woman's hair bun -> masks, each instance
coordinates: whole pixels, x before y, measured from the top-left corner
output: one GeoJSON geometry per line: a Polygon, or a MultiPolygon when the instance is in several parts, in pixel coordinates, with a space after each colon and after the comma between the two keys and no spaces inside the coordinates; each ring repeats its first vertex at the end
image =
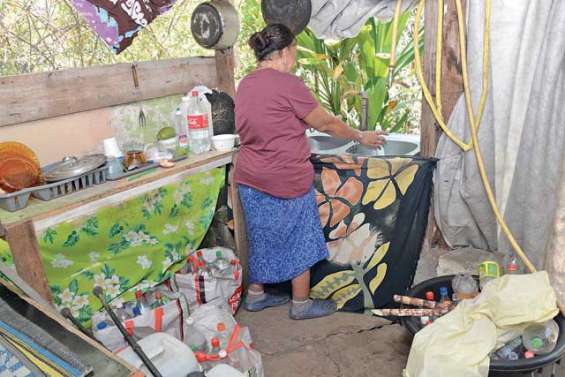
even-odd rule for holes
{"type": "Polygon", "coordinates": [[[295,38],[289,28],[281,24],[269,24],[262,30],[253,34],[249,40],[249,45],[253,50],[258,61],[261,61],[267,58],[272,52],[281,50],[291,45],[295,38]]]}
{"type": "Polygon", "coordinates": [[[255,33],[250,37],[249,42],[250,47],[257,53],[259,53],[265,49],[267,47],[268,43],[262,31],[260,31],[255,33]]]}

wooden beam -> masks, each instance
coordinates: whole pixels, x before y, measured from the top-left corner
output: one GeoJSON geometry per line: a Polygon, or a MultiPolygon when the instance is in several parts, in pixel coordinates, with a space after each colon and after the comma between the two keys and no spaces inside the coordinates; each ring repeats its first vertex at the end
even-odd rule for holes
{"type": "Polygon", "coordinates": [[[12,226],[6,226],[6,239],[12,252],[14,262],[18,275],[34,289],[38,292],[38,294],[46,300],[51,302],[51,296],[43,266],[34,226],[32,220],[12,226]]]}
{"type": "Polygon", "coordinates": [[[53,72],[0,77],[0,127],[25,122],[150,99],[184,93],[196,85],[202,84],[211,87],[217,86],[215,57],[192,57],[177,59],[142,62],[134,64],[119,64],[79,69],[62,70],[53,72]]]}

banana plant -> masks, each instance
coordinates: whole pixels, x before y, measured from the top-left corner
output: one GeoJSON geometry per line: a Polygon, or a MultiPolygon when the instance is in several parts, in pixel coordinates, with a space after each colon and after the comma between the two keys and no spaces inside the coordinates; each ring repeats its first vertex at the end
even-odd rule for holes
{"type": "MultiPolygon", "coordinates": [[[[306,30],[298,36],[298,67],[297,72],[313,89],[320,103],[329,111],[340,117],[350,125],[355,127],[360,123],[361,106],[360,91],[367,91],[369,99],[369,112],[368,121],[369,129],[374,129],[378,124],[383,130],[394,131],[403,127],[409,115],[407,110],[393,122],[386,116],[396,108],[396,101],[390,101],[388,83],[388,70],[392,40],[392,22],[378,22],[372,17],[356,37],[337,41],[326,41],[316,38],[310,30],[306,30]]],[[[414,61],[413,43],[409,43],[397,52],[397,63],[393,73],[393,80],[398,79],[399,72],[414,61]]],[[[405,33],[413,12],[406,12],[400,17],[398,39],[405,33]]],[[[423,48],[423,37],[421,40],[421,48],[423,48]]],[[[423,28],[418,32],[423,34],[423,28]]]]}

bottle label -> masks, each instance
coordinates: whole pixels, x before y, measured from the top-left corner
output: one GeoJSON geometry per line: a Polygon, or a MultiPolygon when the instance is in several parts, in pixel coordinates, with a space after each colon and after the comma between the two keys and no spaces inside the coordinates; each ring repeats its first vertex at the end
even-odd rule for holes
{"type": "Polygon", "coordinates": [[[479,275],[481,279],[486,278],[491,278],[495,279],[499,277],[500,277],[500,268],[497,262],[493,261],[485,261],[480,264],[479,269],[479,275]]]}
{"type": "Polygon", "coordinates": [[[187,116],[188,120],[188,126],[189,130],[199,130],[206,129],[208,128],[207,119],[205,115],[203,114],[191,114],[187,116]]]}

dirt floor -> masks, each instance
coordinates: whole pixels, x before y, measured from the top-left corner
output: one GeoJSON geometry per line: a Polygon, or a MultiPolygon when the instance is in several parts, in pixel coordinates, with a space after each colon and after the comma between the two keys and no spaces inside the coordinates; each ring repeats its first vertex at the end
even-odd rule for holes
{"type": "Polygon", "coordinates": [[[249,326],[257,349],[262,353],[266,377],[288,377],[293,376],[322,377],[399,377],[405,365],[410,346],[410,338],[404,329],[385,320],[359,314],[339,313],[326,318],[304,321],[293,321],[288,318],[288,307],[270,309],[257,313],[239,312],[238,318],[244,326],[249,326]]]}

